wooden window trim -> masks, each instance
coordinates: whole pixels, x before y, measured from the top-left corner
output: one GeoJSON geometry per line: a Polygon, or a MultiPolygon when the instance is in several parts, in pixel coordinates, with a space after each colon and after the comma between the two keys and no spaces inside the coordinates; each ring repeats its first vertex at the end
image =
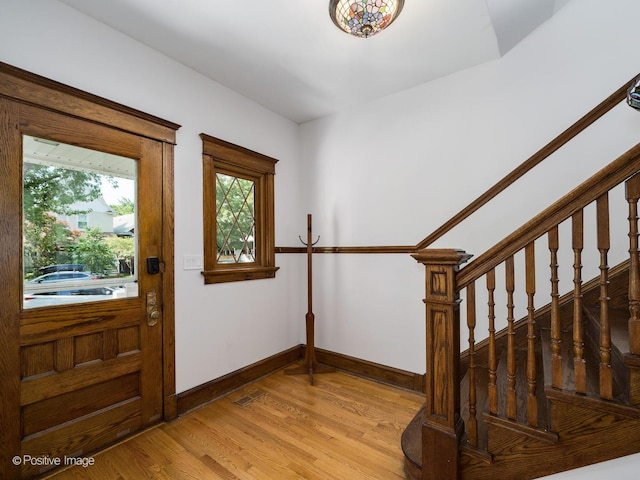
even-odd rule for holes
{"type": "Polygon", "coordinates": [[[219,283],[270,278],[274,278],[279,267],[275,267],[274,208],[274,185],[275,165],[278,160],[210,136],[204,133],[200,135],[203,143],[203,206],[204,228],[204,269],[202,273],[205,284],[219,283]],[[225,264],[217,262],[216,233],[216,173],[222,173],[255,181],[256,262],[248,263],[225,264]]]}

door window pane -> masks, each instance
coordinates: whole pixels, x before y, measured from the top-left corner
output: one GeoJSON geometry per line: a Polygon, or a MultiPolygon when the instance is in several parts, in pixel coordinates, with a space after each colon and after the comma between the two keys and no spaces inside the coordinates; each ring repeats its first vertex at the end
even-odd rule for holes
{"type": "Polygon", "coordinates": [[[135,260],[137,245],[135,234],[136,168],[135,160],[39,138],[23,136],[23,278],[24,308],[30,308],[82,302],[107,300],[137,295],[137,279],[135,269],[135,260]]]}

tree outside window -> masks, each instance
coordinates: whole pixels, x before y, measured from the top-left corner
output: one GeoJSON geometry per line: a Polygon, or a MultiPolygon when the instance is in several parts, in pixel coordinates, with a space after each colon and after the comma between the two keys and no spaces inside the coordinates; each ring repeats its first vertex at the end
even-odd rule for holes
{"type": "Polygon", "coordinates": [[[68,224],[57,219],[54,213],[64,214],[77,213],[71,210],[73,204],[80,201],[89,201],[98,197],[101,192],[100,188],[101,180],[100,175],[90,172],[67,169],[50,165],[46,165],[24,162],[23,167],[23,213],[24,259],[26,278],[37,276],[39,269],[52,264],[74,263],[74,248],[82,232],[70,229],[68,224]]]}
{"type": "MultiPolygon", "coordinates": [[[[23,163],[23,233],[24,279],[29,280],[39,275],[47,267],[64,264],[73,265],[83,265],[84,269],[100,276],[109,276],[116,273],[117,261],[121,259],[133,263],[135,245],[132,238],[120,239],[106,235],[98,228],[91,228],[87,220],[87,211],[74,209],[74,205],[89,202],[98,198],[102,193],[102,185],[105,180],[114,187],[118,186],[117,178],[79,169],[72,169],[53,164],[37,163],[26,160],[23,163]],[[68,223],[58,217],[70,215],[77,220],[77,228],[71,228],[68,223]]],[[[133,201],[124,199],[116,207],[128,213],[133,211],[133,201]]]]}

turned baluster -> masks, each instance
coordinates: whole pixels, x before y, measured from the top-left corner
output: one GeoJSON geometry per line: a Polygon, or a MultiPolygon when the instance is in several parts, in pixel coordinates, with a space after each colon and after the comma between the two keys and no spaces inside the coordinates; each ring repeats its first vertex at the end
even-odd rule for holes
{"type": "Polygon", "coordinates": [[[516,382],[515,334],[514,299],[515,282],[514,277],[514,257],[511,256],[506,259],[505,263],[507,302],[507,397],[507,418],[515,421],[517,417],[516,382]]]}
{"type": "Polygon", "coordinates": [[[492,415],[498,415],[498,409],[497,376],[496,342],[495,313],[495,301],[494,294],[496,286],[495,277],[495,268],[486,273],[486,277],[488,296],[488,308],[489,340],[488,368],[489,378],[488,393],[489,403],[489,410],[492,415]]]}
{"type": "Polygon", "coordinates": [[[599,299],[600,307],[600,362],[599,375],[600,379],[599,384],[601,398],[608,399],[613,399],[613,382],[611,364],[611,341],[609,317],[609,303],[608,286],[609,286],[607,257],[610,246],[608,194],[604,194],[596,200],[597,220],[597,246],[600,253],[600,295],[599,299]]]}
{"type": "Polygon", "coordinates": [[[574,372],[575,376],[575,391],[582,394],[586,393],[586,363],[584,357],[584,340],[582,292],[582,280],[581,276],[582,266],[582,261],[581,257],[583,248],[583,211],[580,210],[572,216],[572,246],[574,253],[574,291],[573,298],[574,302],[573,319],[574,372]]]}
{"type": "Polygon", "coordinates": [[[525,247],[525,268],[526,290],[528,300],[527,309],[528,314],[527,319],[527,416],[529,426],[536,427],[538,422],[537,419],[538,413],[536,395],[536,364],[535,341],[536,337],[535,332],[535,308],[534,304],[535,288],[535,252],[534,243],[532,242],[525,247]]]}
{"type": "Polygon", "coordinates": [[[467,323],[469,334],[469,392],[468,396],[469,408],[469,418],[467,427],[468,443],[473,446],[477,446],[477,408],[476,404],[477,398],[476,385],[475,342],[476,313],[475,300],[475,283],[471,283],[466,289],[467,309],[467,323]]]}
{"type": "MultiPolygon", "coordinates": [[[[629,286],[628,295],[630,316],[628,321],[629,341],[629,358],[640,355],[640,260],[638,218],[638,201],[640,197],[640,175],[636,174],[627,181],[625,186],[627,199],[629,206],[629,253],[630,257],[629,264],[629,286]]],[[[630,376],[629,401],[640,408],[640,368],[628,364],[630,376]]]]}
{"type": "Polygon", "coordinates": [[[561,349],[561,335],[562,331],[561,326],[559,310],[559,291],[558,286],[559,282],[558,271],[558,254],[559,244],[558,227],[554,226],[548,233],[548,243],[550,252],[551,286],[551,340],[552,356],[551,360],[552,376],[552,386],[555,388],[563,388],[562,360],[561,349]]]}
{"type": "Polygon", "coordinates": [[[630,353],[640,356],[640,264],[638,218],[638,201],[640,197],[640,174],[636,174],[626,182],[626,196],[629,206],[629,252],[630,256],[629,279],[629,307],[630,315],[628,328],[629,330],[630,353]]]}

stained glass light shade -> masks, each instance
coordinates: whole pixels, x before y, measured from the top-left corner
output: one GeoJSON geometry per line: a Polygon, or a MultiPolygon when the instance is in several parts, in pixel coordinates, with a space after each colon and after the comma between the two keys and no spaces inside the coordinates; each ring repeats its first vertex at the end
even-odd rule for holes
{"type": "Polygon", "coordinates": [[[330,15],[333,21],[339,28],[352,35],[359,37],[366,38],[372,36],[381,31],[391,24],[397,17],[400,13],[404,4],[404,0],[330,0],[329,7],[330,15]]]}

